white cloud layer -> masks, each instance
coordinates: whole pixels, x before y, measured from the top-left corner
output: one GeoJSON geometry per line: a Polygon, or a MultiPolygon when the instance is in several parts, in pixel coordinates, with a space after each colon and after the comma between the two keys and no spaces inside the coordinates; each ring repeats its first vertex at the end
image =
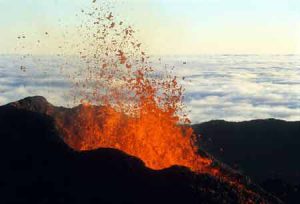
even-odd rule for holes
{"type": "MultiPolygon", "coordinates": [[[[174,74],[184,79],[181,82],[186,90],[185,95],[185,102],[193,123],[202,122],[215,119],[223,119],[233,121],[238,121],[265,118],[275,118],[289,120],[300,120],[300,56],[290,55],[272,55],[267,56],[249,55],[205,55],[201,56],[180,56],[174,56],[164,57],[162,63],[156,64],[156,67],[163,67],[165,63],[171,66],[175,65],[174,74]]],[[[45,96],[50,102],[56,105],[70,106],[74,106],[70,92],[71,84],[66,76],[66,72],[61,73],[60,68],[66,59],[62,59],[51,57],[38,57],[21,59],[21,56],[3,56],[0,56],[0,105],[23,98],[28,96],[39,95],[45,96]],[[19,66],[25,66],[26,71],[24,73],[19,66]]],[[[80,64],[72,59],[67,61],[74,64],[69,64],[67,69],[73,69],[80,64]]]]}
{"type": "Polygon", "coordinates": [[[185,99],[187,107],[190,111],[190,116],[193,123],[197,123],[214,119],[223,119],[233,121],[238,121],[256,119],[273,118],[289,120],[300,120],[300,56],[294,55],[205,55],[207,56],[181,57],[175,56],[167,58],[164,63],[170,64],[175,64],[175,74],[186,79],[182,82],[186,90],[185,99]]]}

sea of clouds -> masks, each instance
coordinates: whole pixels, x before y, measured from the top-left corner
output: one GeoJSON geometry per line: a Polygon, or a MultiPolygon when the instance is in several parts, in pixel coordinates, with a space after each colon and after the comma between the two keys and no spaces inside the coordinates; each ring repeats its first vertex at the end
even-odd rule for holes
{"type": "MultiPolygon", "coordinates": [[[[255,119],[274,118],[295,121],[293,120],[300,120],[300,55],[202,55],[200,56],[164,56],[160,62],[156,61],[152,64],[162,70],[167,63],[169,69],[174,66],[173,74],[177,76],[180,82],[185,88],[185,103],[191,119],[193,123],[197,123],[217,119],[222,119],[232,121],[239,121],[255,119]]],[[[55,105],[72,107],[74,105],[70,91],[72,84],[68,76],[68,72],[81,67],[80,61],[75,59],[65,59],[61,57],[40,56],[26,57],[15,55],[0,55],[0,105],[15,101],[28,96],[41,95],[47,98],[48,101],[55,105]]]]}

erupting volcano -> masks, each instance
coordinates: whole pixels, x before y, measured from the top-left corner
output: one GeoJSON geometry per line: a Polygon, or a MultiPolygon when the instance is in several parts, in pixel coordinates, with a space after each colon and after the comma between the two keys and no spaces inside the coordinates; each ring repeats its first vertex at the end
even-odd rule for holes
{"type": "MultiPolygon", "coordinates": [[[[76,1],[41,1],[12,3],[6,0],[2,8],[12,7],[14,12],[4,12],[3,34],[7,39],[1,49],[5,53],[0,55],[0,137],[1,141],[0,156],[0,203],[23,203],[38,204],[69,203],[73,204],[126,203],[186,203],[190,204],[207,203],[240,204],[269,203],[280,204],[284,201],[298,203],[300,188],[296,181],[300,176],[297,160],[297,147],[299,124],[274,120],[257,120],[246,122],[211,121],[199,124],[191,124],[214,119],[220,119],[238,121],[250,118],[271,117],[289,119],[299,118],[295,112],[297,103],[297,84],[296,76],[299,56],[289,55],[264,56],[243,54],[253,50],[253,46],[239,38],[250,34],[219,32],[215,36],[216,28],[222,30],[234,20],[231,15],[223,21],[209,20],[200,26],[200,20],[215,13],[206,11],[223,6],[233,11],[232,6],[207,3],[186,2],[102,0],[76,1]],[[14,22],[20,21],[15,29],[8,29],[14,22]],[[218,54],[198,55],[204,51],[218,54]],[[154,12],[152,16],[145,15],[145,11],[154,12]],[[35,9],[23,10],[27,5],[35,9]],[[285,184],[287,180],[292,181],[290,186],[285,184]],[[14,39],[10,38],[17,28],[14,39]],[[239,36],[237,44],[234,35],[239,36]],[[290,86],[289,91],[282,90],[290,86]],[[288,102],[282,100],[288,98],[288,102]]],[[[248,32],[249,28],[238,31],[248,32]]],[[[247,10],[242,4],[242,12],[247,10]]],[[[240,11],[233,15],[241,16],[240,11]]]]}
{"type": "MultiPolygon", "coordinates": [[[[133,27],[120,20],[105,6],[99,7],[94,3],[90,10],[83,10],[79,13],[82,19],[77,31],[80,36],[80,41],[71,42],[66,40],[65,44],[78,51],[81,63],[78,69],[70,70],[62,65],[61,70],[68,75],[73,85],[71,92],[74,98],[74,102],[82,104],[72,109],[56,108],[44,101],[42,106],[33,111],[43,113],[53,118],[57,129],[65,143],[78,152],[86,152],[103,148],[117,149],[142,160],[147,167],[153,170],[161,170],[176,166],[183,166],[188,168],[196,174],[208,174],[227,183],[240,191],[255,197],[258,196],[250,190],[244,189],[245,179],[238,174],[232,173],[226,168],[222,167],[207,154],[200,150],[196,143],[196,136],[193,131],[183,103],[184,95],[184,90],[177,77],[172,75],[166,64],[164,69],[157,69],[153,65],[152,58],[144,51],[142,43],[136,39],[133,27]]],[[[27,104],[25,99],[25,103],[21,102],[13,105],[21,109],[32,110],[32,104],[27,104]]],[[[64,52],[59,55],[64,56],[64,52]]]]}
{"type": "Polygon", "coordinates": [[[56,115],[56,121],[59,128],[63,133],[66,143],[75,149],[80,151],[101,148],[115,148],[142,159],[149,168],[156,169],[168,168],[173,165],[180,165],[188,167],[197,172],[209,172],[216,175],[217,170],[210,168],[212,161],[197,154],[197,149],[194,143],[194,137],[192,129],[188,126],[190,122],[183,110],[183,89],[178,82],[176,77],[172,76],[167,70],[159,72],[152,67],[149,56],[143,51],[141,43],[134,37],[135,30],[130,26],[126,26],[124,22],[115,19],[114,14],[94,5],[91,11],[82,11],[82,15],[87,18],[78,30],[83,35],[84,43],[74,47],[81,47],[79,53],[84,64],[83,69],[71,75],[76,93],[75,97],[83,104],[78,113],[67,120],[63,115],[56,115]],[[97,108],[92,105],[102,106],[97,108]]]}

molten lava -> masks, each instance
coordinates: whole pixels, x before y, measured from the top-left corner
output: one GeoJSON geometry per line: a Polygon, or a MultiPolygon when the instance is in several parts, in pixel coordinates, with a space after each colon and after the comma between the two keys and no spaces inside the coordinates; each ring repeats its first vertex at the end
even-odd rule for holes
{"type": "Polygon", "coordinates": [[[147,104],[141,108],[140,117],[131,117],[125,114],[118,112],[110,107],[97,107],[89,105],[81,106],[78,113],[72,116],[72,122],[66,122],[66,120],[58,120],[61,128],[66,136],[65,139],[68,144],[75,149],[80,150],[89,150],[99,148],[114,148],[119,149],[129,154],[137,157],[143,160],[147,166],[153,169],[161,169],[169,167],[173,165],[180,165],[188,167],[196,171],[206,171],[211,163],[210,159],[200,157],[197,153],[197,149],[193,146],[192,139],[192,132],[191,128],[177,125],[178,118],[170,115],[170,113],[163,111],[154,104],[152,105],[147,104]]]}
{"type": "Polygon", "coordinates": [[[189,126],[190,122],[183,110],[183,89],[179,84],[176,77],[172,77],[169,73],[155,72],[145,52],[141,48],[141,43],[134,38],[134,30],[121,21],[117,21],[111,12],[106,12],[94,6],[91,12],[85,12],[87,19],[80,28],[86,47],[79,51],[85,69],[73,74],[76,95],[83,104],[71,118],[67,119],[61,115],[56,117],[58,127],[63,133],[66,142],[75,149],[81,151],[99,148],[115,148],[142,159],[149,168],[156,169],[161,169],[176,165],[186,166],[195,171],[216,174],[217,170],[210,168],[212,161],[208,158],[200,156],[194,143],[194,135],[192,130],[189,126]]]}

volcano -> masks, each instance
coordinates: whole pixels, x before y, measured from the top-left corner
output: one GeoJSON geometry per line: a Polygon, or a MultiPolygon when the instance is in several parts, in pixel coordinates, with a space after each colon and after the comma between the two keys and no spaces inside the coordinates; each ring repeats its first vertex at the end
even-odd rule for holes
{"type": "MultiPolygon", "coordinates": [[[[218,166],[219,171],[226,172],[227,180],[209,173],[195,172],[186,167],[174,165],[163,169],[157,170],[147,167],[142,159],[127,154],[119,149],[105,148],[79,151],[75,147],[77,142],[70,144],[63,131],[57,123],[57,116],[64,116],[70,125],[75,123],[76,116],[83,106],[79,106],[72,109],[52,106],[44,97],[31,97],[0,107],[0,133],[2,146],[0,150],[1,163],[0,184],[1,196],[0,203],[77,203],[282,203],[279,199],[275,198],[253,183],[249,178],[234,171],[225,165],[215,160],[204,151],[199,151],[203,158],[207,158],[213,161],[212,165],[218,166]],[[238,181],[239,185],[234,184],[238,181]]],[[[101,110],[104,107],[96,107],[101,110]]]]}

